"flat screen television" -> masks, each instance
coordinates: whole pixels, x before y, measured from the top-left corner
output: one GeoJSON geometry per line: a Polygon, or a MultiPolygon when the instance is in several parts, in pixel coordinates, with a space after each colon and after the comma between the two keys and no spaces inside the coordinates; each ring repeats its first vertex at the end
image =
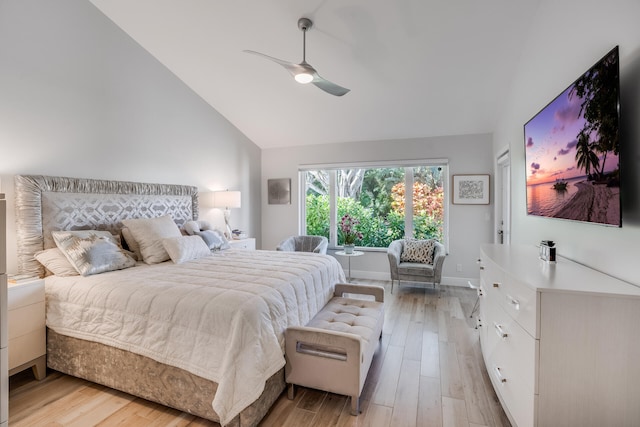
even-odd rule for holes
{"type": "Polygon", "coordinates": [[[524,133],[526,168],[527,211],[529,215],[595,223],[621,227],[619,135],[619,54],[616,46],[524,125],[524,133]]]}

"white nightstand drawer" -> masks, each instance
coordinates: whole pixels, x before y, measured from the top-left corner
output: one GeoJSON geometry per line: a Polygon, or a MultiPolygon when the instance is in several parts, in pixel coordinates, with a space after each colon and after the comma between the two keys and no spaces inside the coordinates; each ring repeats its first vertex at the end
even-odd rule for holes
{"type": "Polygon", "coordinates": [[[256,249],[256,245],[255,238],[244,238],[246,239],[230,240],[229,243],[232,249],[233,248],[247,250],[254,250],[256,249]]]}
{"type": "Polygon", "coordinates": [[[45,329],[40,329],[10,340],[8,349],[9,351],[9,370],[34,360],[46,353],[46,334],[45,329]]]}
{"type": "Polygon", "coordinates": [[[44,280],[40,279],[36,279],[33,281],[15,284],[11,283],[8,284],[8,310],[10,311],[18,308],[36,303],[45,301],[44,280]]]}
{"type": "Polygon", "coordinates": [[[8,336],[9,340],[12,340],[35,330],[43,329],[45,324],[45,301],[36,303],[8,311],[8,336]]]}

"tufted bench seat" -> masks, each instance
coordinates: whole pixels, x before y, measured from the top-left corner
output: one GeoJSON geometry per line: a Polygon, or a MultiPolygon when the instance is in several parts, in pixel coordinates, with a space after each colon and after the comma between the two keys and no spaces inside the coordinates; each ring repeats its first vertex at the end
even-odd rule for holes
{"type": "Polygon", "coordinates": [[[346,284],[336,284],[334,296],[316,316],[305,326],[288,328],[285,332],[285,378],[289,386],[289,398],[294,399],[295,385],[299,385],[350,396],[351,400],[351,413],[357,416],[359,412],[359,399],[378,341],[381,336],[384,317],[384,287],[346,284]],[[375,301],[343,297],[346,293],[370,295],[375,296],[375,301]]]}

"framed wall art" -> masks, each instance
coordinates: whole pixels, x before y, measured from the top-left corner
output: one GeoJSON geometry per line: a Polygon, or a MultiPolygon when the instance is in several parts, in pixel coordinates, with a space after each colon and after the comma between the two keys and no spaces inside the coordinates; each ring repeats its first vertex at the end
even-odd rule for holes
{"type": "Polygon", "coordinates": [[[283,178],[281,179],[268,179],[268,204],[291,204],[291,179],[287,178],[283,178]]]}
{"type": "Polygon", "coordinates": [[[453,175],[453,195],[452,199],[454,204],[489,204],[490,200],[490,180],[488,174],[482,174],[480,175],[453,175]]]}

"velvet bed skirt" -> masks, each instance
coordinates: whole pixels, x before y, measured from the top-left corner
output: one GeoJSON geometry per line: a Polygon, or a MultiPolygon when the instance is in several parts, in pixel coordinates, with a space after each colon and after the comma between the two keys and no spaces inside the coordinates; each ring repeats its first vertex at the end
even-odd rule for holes
{"type": "MultiPolygon", "coordinates": [[[[190,373],[182,369],[162,364],[144,356],[102,344],[65,336],[47,328],[47,367],[66,374],[84,379],[186,412],[219,423],[219,417],[212,408],[211,403],[217,389],[216,383],[190,373]]],[[[235,427],[252,427],[257,425],[285,389],[284,368],[269,378],[260,397],[227,425],[235,427]]]]}

